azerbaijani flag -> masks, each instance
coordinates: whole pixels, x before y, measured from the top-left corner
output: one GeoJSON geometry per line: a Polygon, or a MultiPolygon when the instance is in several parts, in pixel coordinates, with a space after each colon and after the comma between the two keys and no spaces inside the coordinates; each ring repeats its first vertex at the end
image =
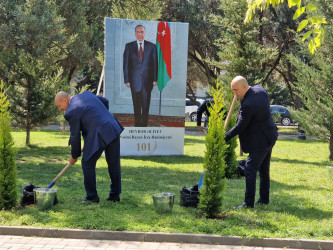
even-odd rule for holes
{"type": "Polygon", "coordinates": [[[158,74],[157,85],[160,91],[162,91],[165,86],[167,85],[168,81],[172,78],[171,67],[171,36],[169,24],[168,22],[159,22],[158,24],[157,39],[156,44],[157,48],[158,62],[158,74]]]}

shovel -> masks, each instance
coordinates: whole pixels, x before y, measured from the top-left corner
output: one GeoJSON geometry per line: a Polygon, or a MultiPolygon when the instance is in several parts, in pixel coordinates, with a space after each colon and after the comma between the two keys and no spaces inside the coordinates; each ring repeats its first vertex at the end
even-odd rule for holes
{"type": "Polygon", "coordinates": [[[68,163],[63,169],[53,180],[49,185],[47,188],[52,188],[55,184],[55,183],[67,170],[67,169],[71,167],[73,165],[70,163],[68,163]]]}
{"type": "Polygon", "coordinates": [[[226,129],[228,124],[232,113],[233,111],[233,109],[235,105],[236,99],[237,101],[237,96],[235,95],[232,101],[232,103],[228,113],[227,117],[225,121],[224,128],[225,131],[226,129]]]}
{"type": "MultiPolygon", "coordinates": [[[[34,191],[34,189],[38,189],[39,187],[34,185],[30,183],[26,185],[25,185],[20,201],[21,206],[32,205],[30,204],[35,204],[34,191]]],[[[49,185],[47,188],[40,188],[42,190],[51,190],[51,189],[55,184],[56,181],[66,172],[68,168],[72,166],[72,164],[68,163],[65,167],[56,177],[49,185]]],[[[54,204],[58,203],[57,196],[55,196],[53,205],[56,205],[54,204]]]]}

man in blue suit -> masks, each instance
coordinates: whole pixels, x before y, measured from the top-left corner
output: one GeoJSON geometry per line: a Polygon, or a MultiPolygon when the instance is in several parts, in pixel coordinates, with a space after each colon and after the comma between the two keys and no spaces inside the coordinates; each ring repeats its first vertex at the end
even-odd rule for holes
{"type": "Polygon", "coordinates": [[[158,69],[156,45],[148,41],[144,40],[145,34],[145,28],[142,24],[135,27],[135,35],[137,40],[126,44],[123,56],[123,63],[124,81],[126,86],[131,89],[135,122],[135,127],[147,127],[148,121],[149,109],[151,97],[151,92],[153,88],[157,83],[157,75],[158,69]]]}
{"type": "Polygon", "coordinates": [[[87,90],[81,94],[72,97],[65,92],[61,91],[55,96],[55,103],[61,111],[65,111],[64,115],[70,126],[71,133],[69,143],[71,146],[71,156],[69,160],[69,164],[75,164],[81,155],[81,132],[84,140],[83,156],[81,161],[84,177],[84,183],[86,192],[86,196],[80,203],[94,202],[99,203],[99,198],[96,188],[96,163],[104,150],[106,159],[108,166],[108,170],[111,181],[109,197],[105,200],[117,202],[120,201],[121,185],[120,154],[120,135],[123,130],[122,126],[108,110],[109,106],[107,99],[100,96],[97,96],[87,90]]]}
{"type": "Polygon", "coordinates": [[[231,88],[236,96],[241,100],[241,104],[237,124],[225,134],[226,141],[230,140],[233,136],[239,135],[240,144],[242,149],[245,153],[249,153],[245,166],[245,174],[246,184],[245,199],[244,203],[234,209],[238,209],[244,207],[254,207],[256,187],[256,181],[257,171],[259,171],[260,179],[260,196],[256,204],[269,204],[270,175],[269,177],[271,151],[278,137],[277,128],[271,116],[269,98],[266,90],[260,85],[250,87],[246,79],[242,76],[238,76],[231,81],[231,88]]]}

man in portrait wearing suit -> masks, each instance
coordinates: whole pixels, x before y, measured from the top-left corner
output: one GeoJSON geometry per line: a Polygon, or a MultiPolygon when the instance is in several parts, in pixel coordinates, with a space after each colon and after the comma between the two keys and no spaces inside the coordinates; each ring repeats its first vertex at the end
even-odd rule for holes
{"type": "Polygon", "coordinates": [[[239,206],[235,207],[235,209],[246,207],[253,208],[255,203],[256,181],[257,171],[259,171],[260,179],[260,196],[256,204],[269,204],[270,174],[270,161],[272,149],[278,137],[277,128],[272,118],[270,111],[270,104],[267,92],[261,85],[250,87],[246,79],[242,76],[238,76],[232,80],[231,85],[233,92],[241,102],[237,124],[226,133],[225,136],[226,141],[230,140],[233,136],[239,135],[240,144],[242,149],[245,153],[249,153],[245,166],[245,176],[246,182],[245,201],[239,206]]]}
{"type": "Polygon", "coordinates": [[[158,69],[156,45],[148,41],[144,40],[145,36],[145,28],[142,24],[135,27],[135,35],[137,40],[126,44],[123,56],[123,63],[124,81],[126,86],[131,89],[133,104],[135,123],[135,127],[146,127],[148,123],[148,118],[151,95],[152,88],[157,85],[157,73],[158,69]]]}
{"type": "Polygon", "coordinates": [[[111,181],[109,196],[106,200],[116,202],[120,201],[121,185],[120,154],[120,135],[124,128],[122,126],[109,111],[109,107],[108,100],[103,97],[94,95],[92,92],[87,91],[72,97],[64,91],[59,91],[55,98],[55,103],[61,111],[65,111],[64,117],[68,122],[70,126],[70,135],[71,155],[69,161],[71,165],[75,164],[83,151],[83,156],[81,162],[83,171],[86,196],[80,203],[94,202],[99,203],[99,197],[96,188],[96,163],[104,150],[106,159],[108,166],[108,170],[111,181]],[[83,150],[81,150],[81,132],[84,140],[84,145],[83,150]]]}

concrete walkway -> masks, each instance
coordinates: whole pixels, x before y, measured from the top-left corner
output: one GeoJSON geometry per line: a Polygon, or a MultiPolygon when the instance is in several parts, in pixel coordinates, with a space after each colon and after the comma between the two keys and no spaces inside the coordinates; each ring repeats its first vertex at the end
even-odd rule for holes
{"type": "Polygon", "coordinates": [[[281,249],[308,249],[333,250],[333,241],[308,240],[292,239],[279,239],[265,238],[261,239],[251,238],[243,238],[236,236],[226,236],[199,234],[171,233],[147,232],[125,231],[89,230],[75,229],[58,229],[30,227],[0,226],[0,250],[9,249],[85,249],[242,249],[246,250],[281,249]]]}
{"type": "Polygon", "coordinates": [[[214,250],[223,250],[221,249],[230,250],[234,249],[237,250],[265,250],[290,249],[292,248],[274,248],[252,247],[225,245],[194,244],[188,243],[145,242],[135,241],[104,240],[82,239],[52,238],[46,237],[36,237],[14,236],[0,235],[0,250],[13,250],[15,249],[19,250],[23,249],[38,250],[42,249],[55,250],[63,249],[70,250],[77,250],[118,249],[130,250],[131,249],[160,250],[175,250],[180,249],[197,250],[201,249],[214,250]]]}

